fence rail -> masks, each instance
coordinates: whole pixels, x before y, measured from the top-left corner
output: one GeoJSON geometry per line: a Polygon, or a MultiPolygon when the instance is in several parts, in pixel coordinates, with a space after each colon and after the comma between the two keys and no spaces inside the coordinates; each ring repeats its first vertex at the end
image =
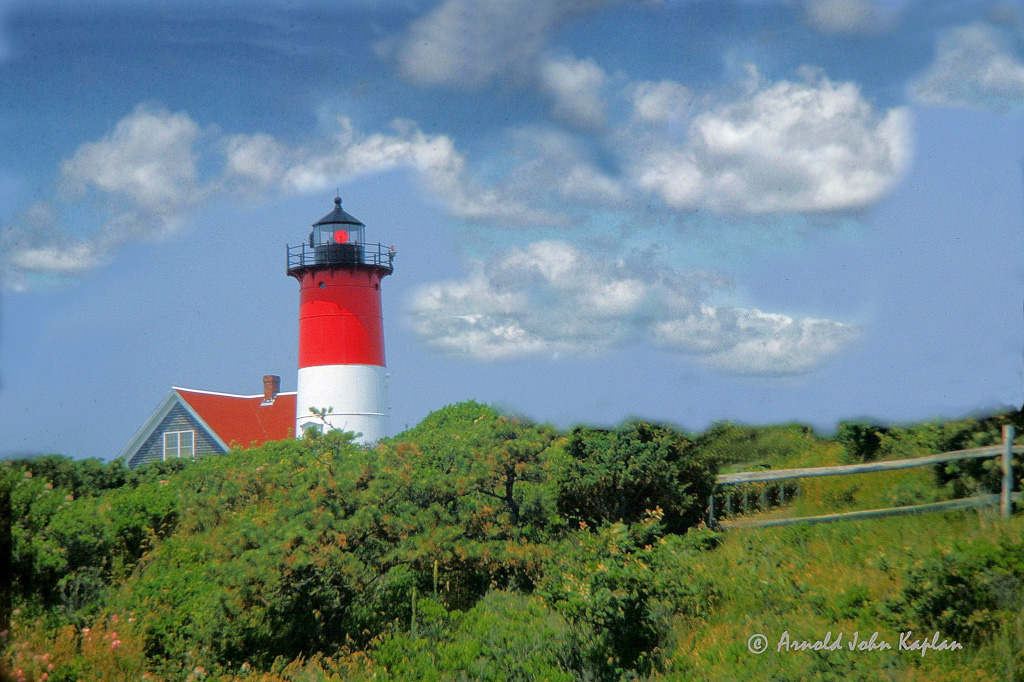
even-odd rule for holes
{"type": "MultiPolygon", "coordinates": [[[[887,471],[933,465],[951,461],[1001,457],[1002,484],[1000,493],[926,504],[804,517],[761,519],[748,518],[734,521],[719,521],[715,515],[715,492],[709,496],[707,513],[709,526],[731,529],[788,525],[798,523],[817,523],[969,508],[999,504],[1003,517],[1011,516],[1014,500],[1022,500],[1022,494],[1013,492],[1013,454],[1024,454],[1024,446],[1013,446],[1014,428],[1011,424],[1003,427],[1003,443],[999,445],[942,453],[918,458],[838,466],[745,472],[718,475],[716,479],[716,486],[782,481],[794,479],[887,471]]],[[[785,486],[780,491],[780,501],[785,502],[785,486]]],[[[762,501],[766,500],[765,491],[762,491],[762,501]]]]}

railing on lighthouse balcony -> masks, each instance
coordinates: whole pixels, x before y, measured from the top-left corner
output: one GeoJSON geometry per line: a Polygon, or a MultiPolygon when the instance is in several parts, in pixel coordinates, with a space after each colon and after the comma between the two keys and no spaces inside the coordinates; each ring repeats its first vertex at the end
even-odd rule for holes
{"type": "Polygon", "coordinates": [[[390,273],[393,269],[393,261],[396,253],[393,247],[386,247],[381,244],[346,243],[342,244],[312,244],[305,242],[295,246],[287,245],[287,270],[289,274],[312,267],[325,266],[370,266],[380,268],[390,273]]]}

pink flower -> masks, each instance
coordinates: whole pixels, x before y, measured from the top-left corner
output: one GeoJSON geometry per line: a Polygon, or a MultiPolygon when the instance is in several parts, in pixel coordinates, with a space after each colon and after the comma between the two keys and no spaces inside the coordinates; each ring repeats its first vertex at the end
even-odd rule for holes
{"type": "Polygon", "coordinates": [[[111,650],[115,650],[121,645],[121,641],[115,639],[111,644],[111,650]]]}
{"type": "Polygon", "coordinates": [[[45,682],[49,677],[48,673],[42,673],[40,677],[40,682],[45,682]]]}
{"type": "Polygon", "coordinates": [[[91,628],[87,627],[83,627],[82,632],[83,636],[89,636],[90,632],[91,632],[91,628]]]}

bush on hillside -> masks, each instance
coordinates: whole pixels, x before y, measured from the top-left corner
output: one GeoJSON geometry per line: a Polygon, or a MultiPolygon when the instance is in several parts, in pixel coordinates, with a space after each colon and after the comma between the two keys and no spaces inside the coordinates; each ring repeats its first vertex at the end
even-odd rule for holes
{"type": "Polygon", "coordinates": [[[906,585],[898,599],[890,603],[890,607],[896,614],[908,616],[920,627],[927,631],[938,631],[942,636],[964,641],[980,642],[989,636],[1003,620],[1024,607],[1024,543],[1004,539],[998,543],[982,541],[972,545],[958,546],[947,552],[936,552],[909,570],[906,576],[906,585]]]}
{"type": "Polygon", "coordinates": [[[812,428],[801,424],[790,424],[766,426],[750,426],[728,422],[720,422],[713,425],[704,432],[693,437],[694,448],[708,458],[721,465],[730,463],[765,464],[803,449],[817,441],[812,428]]]}
{"type": "Polygon", "coordinates": [[[539,598],[506,591],[494,591],[487,594],[469,612],[449,611],[432,598],[419,599],[415,623],[404,623],[409,626],[385,635],[372,651],[375,662],[387,670],[384,679],[407,680],[471,678],[496,682],[524,682],[542,680],[570,682],[578,677],[573,674],[573,663],[576,658],[569,625],[559,614],[548,609],[539,598]]]}
{"type": "Polygon", "coordinates": [[[886,427],[865,421],[840,422],[834,439],[845,448],[848,457],[851,461],[860,462],[869,462],[877,459],[882,443],[882,437],[889,431],[886,427]]]}
{"type": "Polygon", "coordinates": [[[667,427],[641,422],[634,422],[615,430],[575,427],[569,434],[562,455],[555,460],[554,484],[559,513],[572,522],[597,527],[605,523],[635,523],[645,518],[649,511],[660,510],[665,530],[672,533],[681,533],[702,521],[708,497],[714,486],[716,463],[698,450],[680,433],[667,427]]]}

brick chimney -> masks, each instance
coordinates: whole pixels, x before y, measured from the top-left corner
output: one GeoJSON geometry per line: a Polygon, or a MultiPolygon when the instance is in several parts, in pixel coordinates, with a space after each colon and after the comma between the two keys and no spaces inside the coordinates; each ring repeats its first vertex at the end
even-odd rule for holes
{"type": "Polygon", "coordinates": [[[280,377],[276,375],[266,375],[263,377],[264,395],[262,405],[270,405],[274,403],[276,396],[280,390],[280,377]]]}

